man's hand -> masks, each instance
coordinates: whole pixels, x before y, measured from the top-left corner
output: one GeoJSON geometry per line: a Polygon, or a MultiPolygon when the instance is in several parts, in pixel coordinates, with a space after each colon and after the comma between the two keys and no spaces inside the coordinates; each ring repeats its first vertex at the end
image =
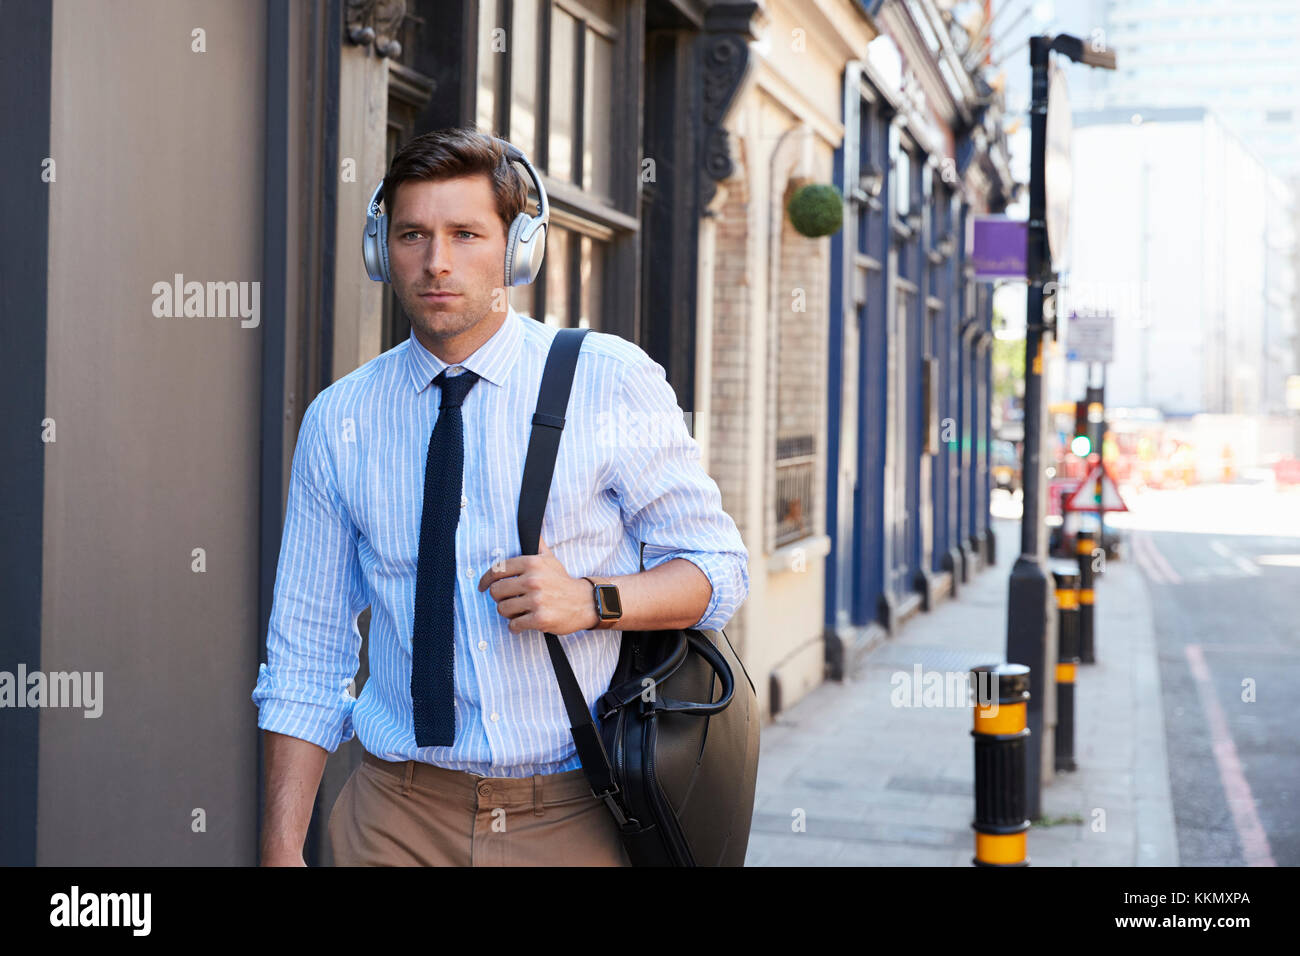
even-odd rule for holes
{"type": "Polygon", "coordinates": [[[488,592],[497,603],[498,613],[509,619],[509,630],[515,634],[532,629],[559,635],[595,628],[597,619],[591,584],[582,578],[573,578],[565,570],[544,542],[539,540],[538,555],[518,556],[497,562],[478,581],[478,590],[488,592]]]}

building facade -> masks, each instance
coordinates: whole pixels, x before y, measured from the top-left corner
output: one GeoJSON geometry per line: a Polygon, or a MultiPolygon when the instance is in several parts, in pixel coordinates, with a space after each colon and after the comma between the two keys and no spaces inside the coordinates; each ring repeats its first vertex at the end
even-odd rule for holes
{"type": "Polygon", "coordinates": [[[828,672],[839,677],[852,660],[921,609],[950,594],[992,558],[993,537],[989,528],[992,288],[974,280],[969,264],[968,231],[974,214],[1002,211],[1012,195],[999,98],[977,71],[968,71],[956,46],[963,39],[932,3],[884,3],[871,6],[882,32],[846,70],[842,98],[846,137],[836,156],[837,180],[847,197],[845,227],[833,240],[829,401],[832,409],[827,473],[829,525],[836,528],[824,611],[828,672]]]}

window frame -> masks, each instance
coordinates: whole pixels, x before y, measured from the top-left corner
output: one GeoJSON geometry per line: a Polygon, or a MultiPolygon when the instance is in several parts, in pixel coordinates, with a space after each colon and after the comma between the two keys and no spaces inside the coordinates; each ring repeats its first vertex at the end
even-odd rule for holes
{"type": "MultiPolygon", "coordinates": [[[[576,327],[581,309],[580,250],[582,234],[601,246],[600,287],[592,291],[601,305],[592,327],[636,340],[639,320],[640,165],[621,164],[616,157],[640,154],[639,122],[642,88],[641,65],[644,34],[640,6],[628,0],[611,0],[615,19],[611,22],[579,0],[480,0],[495,6],[497,24],[513,24],[516,4],[526,2],[538,4],[537,56],[538,82],[536,155],[528,155],[547,191],[553,225],[574,232],[564,270],[569,282],[567,325],[576,327]],[[587,30],[614,38],[610,95],[613,103],[636,103],[636,109],[615,110],[610,122],[609,142],[592,145],[593,151],[605,149],[611,159],[608,203],[597,193],[583,189],[584,165],[587,30]],[[551,39],[556,6],[580,22],[582,40],[575,46],[572,156],[569,170],[572,182],[550,176],[552,85],[551,39]]],[[[493,80],[493,135],[510,130],[515,84],[510,55],[503,56],[493,80]]],[[[544,322],[548,272],[545,265],[533,286],[533,317],[544,322]]],[[[470,116],[476,116],[480,77],[475,69],[470,116]]],[[[535,209],[535,198],[530,187],[530,209],[535,209]]]]}

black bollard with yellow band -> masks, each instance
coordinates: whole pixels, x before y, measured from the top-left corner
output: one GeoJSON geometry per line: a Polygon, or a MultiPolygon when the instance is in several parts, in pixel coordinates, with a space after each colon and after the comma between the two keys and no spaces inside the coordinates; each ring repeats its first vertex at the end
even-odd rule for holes
{"type": "Polygon", "coordinates": [[[1079,617],[1078,586],[1079,574],[1072,568],[1067,566],[1063,569],[1053,570],[1058,610],[1058,662],[1056,666],[1056,684],[1057,718],[1055,733],[1055,770],[1073,771],[1077,769],[1074,753],[1075,702],[1075,682],[1079,657],[1078,649],[1079,643],[1078,631],[1079,617]]]}
{"type": "Polygon", "coordinates": [[[1078,593],[1079,609],[1078,642],[1078,656],[1082,663],[1095,663],[1095,576],[1093,568],[1095,541],[1093,533],[1081,531],[1076,536],[1076,552],[1079,571],[1078,593]]]}
{"type": "Polygon", "coordinates": [[[1030,669],[1020,663],[978,666],[970,671],[975,690],[974,718],[975,796],[975,847],[974,866],[1028,866],[1027,838],[1030,822],[1027,817],[1027,750],[1030,734],[1027,724],[1027,702],[1030,696],[1030,669]]]}

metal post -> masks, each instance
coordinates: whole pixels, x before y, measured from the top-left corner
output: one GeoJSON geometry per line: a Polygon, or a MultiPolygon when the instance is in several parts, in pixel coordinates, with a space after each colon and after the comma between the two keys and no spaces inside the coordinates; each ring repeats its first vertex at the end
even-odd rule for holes
{"type": "MultiPolygon", "coordinates": [[[[1027,311],[1024,407],[1024,445],[1022,469],[1023,503],[1020,554],[1010,575],[1006,659],[1023,662],[1038,681],[1054,673],[1054,666],[1055,604],[1040,545],[1044,520],[1041,455],[1044,286],[1052,278],[1045,220],[1046,208],[1045,176],[1049,54],[1053,40],[1046,35],[1030,38],[1030,58],[1032,73],[1030,197],[1027,248],[1027,311]]],[[[1039,742],[1027,749],[1027,813],[1033,818],[1039,815],[1044,755],[1044,705],[1048,695],[1039,686],[1029,699],[1027,718],[1030,733],[1039,742]]]]}
{"type": "Polygon", "coordinates": [[[1008,611],[1007,660],[1023,661],[1037,677],[1036,693],[1029,699],[1028,722],[1030,730],[1039,736],[1039,745],[1028,747],[1027,808],[1031,819],[1039,816],[1042,776],[1051,777],[1051,733],[1045,733],[1044,717],[1055,698],[1054,682],[1056,643],[1055,600],[1043,562],[1041,545],[1044,517],[1040,484],[1043,478],[1040,459],[1042,436],[1042,339],[1047,327],[1044,323],[1044,286],[1053,279],[1046,226],[1046,147],[1049,57],[1053,50],[1085,66],[1116,69],[1115,55],[1095,39],[1087,42],[1066,33],[1054,37],[1036,36],[1029,39],[1032,80],[1031,125],[1030,202],[1027,230],[1027,307],[1023,478],[1024,482],[1021,552],[1011,574],[1008,611]]]}
{"type": "MultiPolygon", "coordinates": [[[[1099,439],[1097,448],[1101,465],[1105,468],[1104,445],[1107,427],[1106,420],[1106,401],[1105,396],[1107,363],[1100,363],[1100,383],[1098,389],[1098,400],[1102,406],[1102,418],[1098,428],[1099,439]]],[[[1105,509],[1098,509],[1098,535],[1099,543],[1109,560],[1117,554],[1117,541],[1112,545],[1108,547],[1106,534],[1105,509]]]]}
{"type": "Polygon", "coordinates": [[[1082,663],[1096,663],[1094,640],[1095,630],[1095,578],[1093,566],[1095,543],[1091,532],[1080,531],[1076,537],[1076,552],[1079,571],[1079,658],[1082,663]]]}
{"type": "Polygon", "coordinates": [[[1057,700],[1057,723],[1055,737],[1055,769],[1059,771],[1073,771],[1077,769],[1074,753],[1075,703],[1076,674],[1078,661],[1078,573],[1067,565],[1063,570],[1053,570],[1059,612],[1059,656],[1056,668],[1057,700]]]}

